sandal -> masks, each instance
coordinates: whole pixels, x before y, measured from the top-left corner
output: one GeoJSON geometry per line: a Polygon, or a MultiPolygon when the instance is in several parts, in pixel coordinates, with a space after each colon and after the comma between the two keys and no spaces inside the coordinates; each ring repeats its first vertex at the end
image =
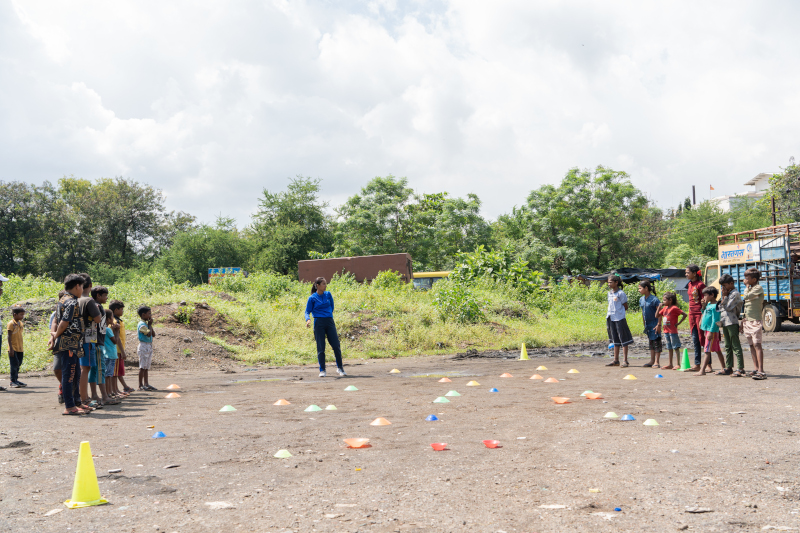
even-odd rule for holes
{"type": "Polygon", "coordinates": [[[129,393],[135,392],[136,389],[129,387],[125,387],[124,392],[129,393]]]}
{"type": "Polygon", "coordinates": [[[158,391],[158,389],[152,386],[148,385],[147,386],[147,390],[152,391],[158,391]]]}
{"type": "Polygon", "coordinates": [[[629,363],[627,362],[625,362],[620,365],[622,369],[623,368],[629,367],[629,363]]]}
{"type": "Polygon", "coordinates": [[[725,369],[715,372],[715,375],[731,375],[733,371],[731,370],[733,369],[725,369]]]}
{"type": "Polygon", "coordinates": [[[121,403],[119,400],[113,399],[109,399],[109,401],[106,401],[105,404],[108,405],[117,405],[121,403]]]}
{"type": "Polygon", "coordinates": [[[612,362],[605,365],[605,366],[610,367],[616,366],[620,366],[620,365],[619,361],[612,361],[612,362]]]}
{"type": "Polygon", "coordinates": [[[646,363],[648,364],[644,364],[643,367],[650,368],[651,368],[655,365],[652,363],[646,363]]]}
{"type": "Polygon", "coordinates": [[[72,416],[83,415],[88,414],[88,412],[82,409],[75,407],[76,408],[68,409],[61,414],[67,416],[72,416]]]}
{"type": "Polygon", "coordinates": [[[752,379],[757,380],[763,380],[767,379],[767,375],[765,373],[757,372],[759,373],[754,373],[756,374],[752,376],[752,379]]]}
{"type": "Polygon", "coordinates": [[[91,409],[102,409],[103,405],[104,404],[102,404],[96,400],[93,400],[89,402],[87,407],[91,409]]]}
{"type": "Polygon", "coordinates": [[[661,367],[662,370],[666,370],[675,369],[674,365],[666,365],[661,367]]]}
{"type": "Polygon", "coordinates": [[[746,375],[744,371],[742,370],[735,370],[731,375],[731,377],[745,377],[746,375]]]}

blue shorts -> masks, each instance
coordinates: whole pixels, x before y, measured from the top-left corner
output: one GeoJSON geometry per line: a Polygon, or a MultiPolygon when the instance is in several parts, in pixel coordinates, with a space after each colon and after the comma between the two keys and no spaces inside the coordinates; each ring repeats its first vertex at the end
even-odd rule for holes
{"type": "Polygon", "coordinates": [[[681,344],[678,333],[664,333],[664,337],[666,342],[666,348],[669,350],[676,350],[681,348],[681,344]]]}
{"type": "Polygon", "coordinates": [[[102,358],[104,370],[104,377],[107,378],[113,377],[116,363],[117,359],[110,359],[106,357],[102,358]]]}
{"type": "Polygon", "coordinates": [[[79,365],[85,367],[96,367],[97,363],[96,360],[96,343],[83,343],[83,351],[84,355],[79,359],[79,365]]]}
{"type": "Polygon", "coordinates": [[[103,384],[105,383],[104,374],[104,370],[102,366],[99,366],[99,372],[98,369],[98,365],[102,365],[101,361],[104,350],[102,346],[98,346],[94,345],[96,346],[95,359],[96,363],[92,367],[89,372],[88,381],[90,383],[103,384]]]}

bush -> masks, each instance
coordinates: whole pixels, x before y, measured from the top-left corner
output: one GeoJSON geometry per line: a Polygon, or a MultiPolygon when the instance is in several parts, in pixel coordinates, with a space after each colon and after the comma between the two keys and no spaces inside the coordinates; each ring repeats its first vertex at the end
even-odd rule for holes
{"type": "Polygon", "coordinates": [[[433,302],[439,313],[440,319],[444,322],[451,320],[460,323],[477,323],[486,321],[482,308],[482,303],[464,284],[447,280],[441,280],[435,284],[432,290],[434,294],[433,302]]]}
{"type": "Polygon", "coordinates": [[[379,289],[399,290],[405,288],[405,284],[402,279],[401,275],[395,271],[380,271],[372,282],[372,287],[379,289]]]}
{"type": "Polygon", "coordinates": [[[541,273],[530,269],[527,262],[520,259],[514,259],[512,250],[508,247],[498,251],[487,251],[481,244],[473,253],[458,253],[457,258],[457,265],[450,274],[450,279],[466,283],[472,283],[482,278],[487,278],[504,283],[508,283],[524,294],[532,295],[541,292],[541,273]]]}

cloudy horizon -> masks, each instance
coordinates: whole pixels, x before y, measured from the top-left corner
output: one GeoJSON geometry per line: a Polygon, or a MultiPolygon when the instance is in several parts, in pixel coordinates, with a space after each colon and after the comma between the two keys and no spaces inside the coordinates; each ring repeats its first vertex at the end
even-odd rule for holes
{"type": "Polygon", "coordinates": [[[800,39],[793,28],[800,6],[792,1],[675,3],[530,1],[480,2],[470,0],[341,2],[317,1],[168,2],[30,2],[0,1],[0,180],[39,183],[69,175],[88,179],[121,176],[164,189],[169,209],[188,211],[207,223],[222,213],[246,225],[263,188],[278,192],[296,175],[322,179],[322,198],[336,207],[376,176],[405,176],[419,192],[475,193],[483,200],[483,214],[492,219],[523,203],[528,193],[543,184],[557,184],[570,168],[603,165],[629,173],[632,182],[664,209],[677,206],[697,186],[697,199],[746,191],[744,183],[761,172],[776,172],[797,155],[795,125],[800,99],[795,53],[800,39]]]}

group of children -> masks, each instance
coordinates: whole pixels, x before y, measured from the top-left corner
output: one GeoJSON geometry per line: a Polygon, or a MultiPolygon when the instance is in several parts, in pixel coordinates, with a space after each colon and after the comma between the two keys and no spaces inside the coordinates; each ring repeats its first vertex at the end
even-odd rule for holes
{"type": "MultiPolygon", "coordinates": [[[[650,361],[644,367],[680,369],[679,351],[681,344],[677,327],[688,318],[695,351],[694,365],[689,369],[700,376],[712,372],[712,353],[716,353],[722,367],[715,375],[747,376],[757,380],[766,379],[763,359],[761,315],[765,293],[759,284],[760,272],[753,267],[744,272],[745,291],[742,295],[736,290],[734,278],[727,273],[720,277],[721,294],[716,287],[704,285],[698,265],[689,265],[685,272],[688,279],[689,314],[678,308],[676,294],[668,292],[659,300],[650,280],[639,281],[640,304],[645,333],[649,340],[650,361]],[[752,372],[745,373],[742,348],[739,338],[740,333],[744,333],[749,345],[755,368],[752,372]],[[660,358],[664,341],[669,352],[669,365],[660,366],[660,358]],[[720,342],[721,334],[724,339],[725,353],[723,357],[720,342]],[[735,356],[737,369],[733,370],[735,356]]],[[[622,368],[628,366],[628,346],[634,342],[626,320],[629,299],[622,289],[622,279],[618,276],[609,276],[607,323],[609,338],[614,350],[614,360],[606,366],[620,366],[619,353],[621,347],[623,352],[622,368]]]]}
{"type": "MultiPolygon", "coordinates": [[[[60,385],[57,401],[66,405],[63,415],[83,415],[107,405],[115,405],[136,390],[125,383],[126,333],[123,317],[126,305],[120,300],[108,301],[108,289],[101,286],[94,286],[89,274],[70,274],[64,280],[64,290],[60,291],[56,310],[51,314],[49,322],[51,337],[47,346],[54,354],[54,374],[60,385]],[[108,302],[108,309],[103,307],[108,302]]],[[[151,309],[144,305],[137,310],[140,320],[137,325],[139,370],[139,391],[156,391],[149,383],[149,371],[153,356],[152,342],[155,335],[151,309]]],[[[26,387],[17,377],[23,358],[24,308],[15,306],[12,310],[13,319],[8,323],[8,334],[11,387],[26,387]]]]}

